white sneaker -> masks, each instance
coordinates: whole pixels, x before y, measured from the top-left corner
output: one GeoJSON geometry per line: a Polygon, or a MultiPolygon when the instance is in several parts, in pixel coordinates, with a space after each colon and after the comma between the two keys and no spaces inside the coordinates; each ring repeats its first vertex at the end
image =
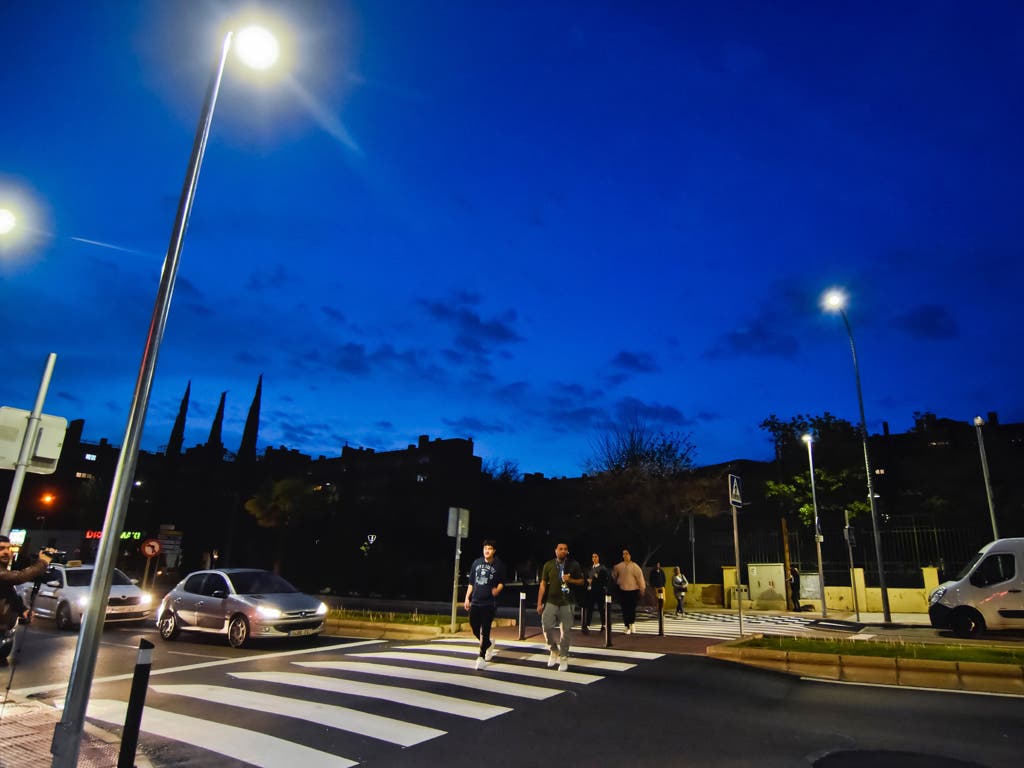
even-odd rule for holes
{"type": "Polygon", "coordinates": [[[486,661],[484,657],[477,657],[475,665],[476,670],[481,670],[486,666],[486,661]]]}
{"type": "Polygon", "coordinates": [[[548,668],[552,668],[558,665],[560,658],[557,651],[550,651],[549,658],[547,665],[548,668]]]}
{"type": "Polygon", "coordinates": [[[628,635],[631,634],[632,630],[632,625],[626,625],[625,628],[624,634],[628,635]]]}
{"type": "Polygon", "coordinates": [[[491,661],[493,658],[496,652],[495,646],[493,644],[486,650],[484,658],[487,661],[491,661]]]}
{"type": "Polygon", "coordinates": [[[568,661],[567,657],[559,657],[558,670],[560,672],[566,672],[568,669],[568,661]]]}

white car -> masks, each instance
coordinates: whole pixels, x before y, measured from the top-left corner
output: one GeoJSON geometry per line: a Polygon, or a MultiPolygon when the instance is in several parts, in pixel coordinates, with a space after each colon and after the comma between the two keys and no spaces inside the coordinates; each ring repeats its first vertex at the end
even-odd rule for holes
{"type": "MultiPolygon", "coordinates": [[[[72,564],[51,564],[40,581],[34,601],[31,594],[35,587],[33,583],[23,584],[18,588],[26,605],[32,604],[34,616],[54,619],[58,628],[68,630],[79,626],[89,601],[94,565],[72,564]]],[[[123,572],[115,568],[104,620],[108,623],[138,621],[148,618],[153,611],[152,596],[141,589],[123,572]]]]}

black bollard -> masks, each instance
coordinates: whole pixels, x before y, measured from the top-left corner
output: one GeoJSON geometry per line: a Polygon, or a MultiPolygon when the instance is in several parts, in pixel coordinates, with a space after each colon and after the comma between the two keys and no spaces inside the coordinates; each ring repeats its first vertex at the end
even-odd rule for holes
{"type": "Polygon", "coordinates": [[[117,768],[133,768],[145,699],[152,662],[153,643],[141,637],[126,714],[118,760],[117,768]]]}
{"type": "Polygon", "coordinates": [[[611,610],[611,606],[612,598],[610,594],[605,594],[604,617],[605,639],[605,647],[612,647],[612,633],[611,610]]]}
{"type": "Polygon", "coordinates": [[[525,621],[526,617],[525,612],[525,602],[526,598],[525,589],[521,589],[519,593],[518,629],[518,640],[525,640],[525,621]]]}

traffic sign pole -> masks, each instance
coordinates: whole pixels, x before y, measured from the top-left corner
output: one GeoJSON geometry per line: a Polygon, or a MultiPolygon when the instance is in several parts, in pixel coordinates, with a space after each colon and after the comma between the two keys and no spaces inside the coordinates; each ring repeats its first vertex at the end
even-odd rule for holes
{"type": "Polygon", "coordinates": [[[739,476],[730,474],[728,478],[729,499],[732,510],[732,515],[734,542],[734,551],[736,574],[736,594],[738,613],[739,635],[743,636],[743,625],[741,580],[737,511],[742,504],[742,481],[739,476]]]}

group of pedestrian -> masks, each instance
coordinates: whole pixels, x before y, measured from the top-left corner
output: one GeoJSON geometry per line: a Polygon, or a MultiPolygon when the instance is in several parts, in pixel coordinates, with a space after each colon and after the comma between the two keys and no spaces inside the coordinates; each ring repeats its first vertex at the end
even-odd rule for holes
{"type": "MultiPolygon", "coordinates": [[[[579,563],[570,557],[568,543],[558,542],[553,557],[544,564],[540,573],[536,608],[541,617],[541,626],[549,652],[548,667],[563,672],[568,670],[571,635],[576,604],[582,607],[581,631],[588,634],[596,610],[600,619],[600,631],[605,631],[607,596],[613,587],[617,592],[626,634],[634,634],[637,604],[648,587],[642,568],[632,558],[629,549],[622,549],[622,561],[609,570],[601,561],[599,553],[592,553],[590,567],[584,572],[579,563]]],[[[481,671],[495,655],[496,649],[490,637],[498,596],[505,587],[506,569],[496,555],[496,543],[488,538],[483,543],[483,555],[473,562],[464,602],[474,636],[479,640],[478,656],[474,664],[481,671]]],[[[678,566],[671,581],[676,601],[676,615],[685,615],[685,596],[689,583],[678,566]]],[[[658,562],[651,574],[651,583],[661,606],[665,598],[666,578],[658,562]]]]}

